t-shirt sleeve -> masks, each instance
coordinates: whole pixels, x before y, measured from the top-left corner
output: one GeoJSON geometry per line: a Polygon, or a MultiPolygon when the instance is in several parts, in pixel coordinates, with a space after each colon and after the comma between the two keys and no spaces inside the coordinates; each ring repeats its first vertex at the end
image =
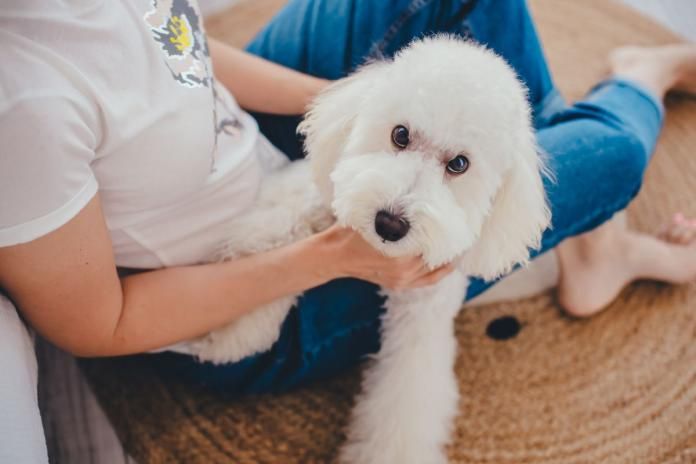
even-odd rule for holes
{"type": "Polygon", "coordinates": [[[31,241],[58,229],[78,214],[97,192],[97,182],[90,165],[94,158],[95,136],[76,104],[63,97],[39,97],[0,102],[0,247],[9,246],[31,241]]]}

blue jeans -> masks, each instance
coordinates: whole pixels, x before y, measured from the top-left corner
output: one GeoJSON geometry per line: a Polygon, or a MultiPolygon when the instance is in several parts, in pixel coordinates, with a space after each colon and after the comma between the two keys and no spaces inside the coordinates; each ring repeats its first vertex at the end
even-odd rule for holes
{"type": "MultiPolygon", "coordinates": [[[[345,76],[367,59],[391,55],[413,39],[430,33],[444,31],[472,38],[493,49],[511,64],[528,87],[539,144],[548,154],[557,181],[547,183],[546,187],[552,207],[553,225],[544,235],[540,254],[554,247],[566,238],[591,230],[611,218],[614,213],[625,208],[638,191],[662,124],[663,108],[654,96],[629,81],[613,79],[600,83],[583,100],[566,107],[553,83],[533,24],[524,0],[291,0],[248,46],[249,52],[312,75],[334,79],[345,76]]],[[[340,372],[379,349],[379,328],[382,300],[373,284],[352,279],[341,279],[307,291],[284,322],[279,340],[268,351],[227,366],[196,362],[192,357],[171,353],[149,355],[152,365],[174,376],[236,394],[281,391],[340,372]]],[[[261,129],[266,136],[292,159],[302,156],[301,142],[294,132],[299,118],[255,114],[261,129]]],[[[495,283],[474,280],[469,287],[467,299],[477,295],[495,283]]]]}

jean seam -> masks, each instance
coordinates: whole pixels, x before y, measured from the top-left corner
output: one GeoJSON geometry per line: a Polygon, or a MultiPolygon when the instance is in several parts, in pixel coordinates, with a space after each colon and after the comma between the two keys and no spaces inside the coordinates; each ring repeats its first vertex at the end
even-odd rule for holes
{"type": "Polygon", "coordinates": [[[435,0],[413,0],[405,10],[398,16],[387,30],[381,40],[373,45],[370,49],[367,56],[374,58],[378,58],[384,56],[384,52],[399,31],[406,23],[410,19],[418,12],[434,1],[435,0]]]}
{"type": "MultiPolygon", "coordinates": [[[[380,321],[366,321],[346,327],[333,333],[330,337],[326,337],[320,342],[312,347],[305,350],[300,350],[301,354],[301,359],[304,363],[311,357],[315,357],[318,352],[322,350],[327,346],[333,343],[335,339],[343,337],[351,333],[366,329],[371,325],[379,322],[380,321]]],[[[288,355],[274,357],[272,363],[272,367],[275,368],[285,363],[289,359],[288,355]]]]}
{"type": "MultiPolygon", "coordinates": [[[[367,56],[374,59],[383,57],[385,51],[392,42],[399,31],[406,23],[410,19],[421,10],[435,1],[433,0],[413,0],[409,5],[396,19],[387,30],[380,41],[375,43],[370,49],[367,56]]],[[[472,35],[470,26],[467,20],[465,19],[470,11],[466,11],[460,24],[460,35],[467,39],[471,39],[472,35]]],[[[472,0],[462,0],[462,3],[470,4],[472,9],[477,3],[472,0]]],[[[448,30],[455,26],[455,23],[445,25],[444,30],[448,30]]]]}
{"type": "Polygon", "coordinates": [[[329,337],[324,338],[321,342],[306,350],[303,350],[302,356],[302,360],[306,362],[310,358],[314,357],[328,346],[334,343],[336,339],[345,337],[366,329],[375,324],[379,324],[379,319],[377,320],[373,320],[361,322],[341,329],[335,332],[329,337]]]}
{"type": "Polygon", "coordinates": [[[461,9],[450,19],[444,24],[444,29],[448,31],[458,25],[460,28],[460,32],[465,39],[472,39],[472,33],[470,23],[468,19],[469,16],[477,5],[479,0],[458,0],[461,5],[461,9]]]}

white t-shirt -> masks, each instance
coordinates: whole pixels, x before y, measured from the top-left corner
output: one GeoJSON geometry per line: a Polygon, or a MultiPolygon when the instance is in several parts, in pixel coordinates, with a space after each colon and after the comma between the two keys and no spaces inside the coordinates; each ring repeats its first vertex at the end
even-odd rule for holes
{"type": "Polygon", "coordinates": [[[39,238],[68,222],[99,192],[118,267],[150,268],[196,263],[207,257],[224,236],[226,221],[250,207],[266,165],[280,163],[282,156],[259,132],[255,121],[239,107],[227,90],[214,80],[198,6],[195,0],[2,0],[0,8],[0,246],[9,246],[39,238]]]}

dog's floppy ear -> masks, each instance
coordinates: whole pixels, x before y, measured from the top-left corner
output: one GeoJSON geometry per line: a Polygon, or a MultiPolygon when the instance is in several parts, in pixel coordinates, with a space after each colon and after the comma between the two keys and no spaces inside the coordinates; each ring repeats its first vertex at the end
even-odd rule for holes
{"type": "Polygon", "coordinates": [[[374,62],[360,68],[352,75],[332,83],[315,98],[303,120],[298,127],[298,132],[305,136],[305,152],[310,160],[314,180],[323,198],[330,201],[333,197],[333,187],[330,179],[330,175],[340,156],[349,140],[354,121],[366,97],[367,92],[372,83],[371,77],[381,66],[383,62],[374,62]]]}
{"type": "Polygon", "coordinates": [[[504,177],[501,186],[492,203],[490,214],[484,223],[479,240],[463,257],[462,264],[468,274],[481,277],[488,280],[496,278],[510,271],[516,264],[525,264],[529,258],[529,249],[538,249],[543,231],[550,225],[551,215],[542,180],[543,176],[550,176],[547,170],[542,156],[537,148],[531,128],[522,129],[520,139],[516,145],[514,160],[504,177]]]}

